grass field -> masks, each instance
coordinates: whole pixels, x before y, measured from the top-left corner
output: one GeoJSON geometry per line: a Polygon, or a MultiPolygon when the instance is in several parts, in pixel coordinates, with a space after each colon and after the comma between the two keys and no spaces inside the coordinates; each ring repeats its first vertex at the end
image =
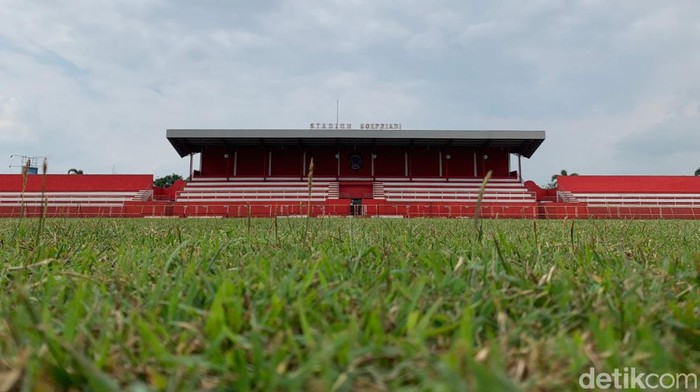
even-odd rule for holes
{"type": "Polygon", "coordinates": [[[700,373],[700,221],[514,221],[354,219],[176,220],[54,220],[0,220],[0,386],[19,390],[221,390],[513,390],[578,390],[578,376],[592,367],[602,371],[635,366],[638,371],[700,373]]]}

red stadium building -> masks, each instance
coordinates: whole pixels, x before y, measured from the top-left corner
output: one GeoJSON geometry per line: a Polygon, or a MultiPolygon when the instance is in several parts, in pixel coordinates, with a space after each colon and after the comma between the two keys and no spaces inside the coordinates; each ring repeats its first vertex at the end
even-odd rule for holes
{"type": "Polygon", "coordinates": [[[167,138],[182,157],[200,154],[200,168],[195,170],[190,166],[191,182],[177,195],[174,212],[181,215],[262,216],[311,214],[320,215],[472,216],[475,212],[483,178],[490,172],[491,176],[479,208],[483,215],[497,217],[537,217],[536,197],[522,183],[520,157],[530,158],[545,139],[545,131],[448,131],[426,130],[344,130],[310,129],[306,130],[167,130],[167,138]],[[313,166],[311,189],[308,180],[313,166]]]}
{"type": "Polygon", "coordinates": [[[167,138],[181,157],[190,157],[189,181],[179,181],[167,189],[154,187],[152,174],[108,175],[88,175],[30,174],[0,174],[0,217],[37,216],[84,217],[190,217],[353,216],[428,217],[463,217],[567,219],[609,218],[614,219],[700,219],[700,176],[595,176],[587,175],[560,177],[555,189],[542,189],[531,181],[523,181],[520,157],[530,158],[545,139],[545,131],[470,131],[402,130],[395,124],[370,124],[354,131],[348,123],[335,129],[333,124],[315,124],[314,129],[302,130],[167,130],[167,138]],[[199,167],[195,170],[193,157],[199,153],[199,167]],[[483,187],[488,172],[492,175],[483,187]]]}

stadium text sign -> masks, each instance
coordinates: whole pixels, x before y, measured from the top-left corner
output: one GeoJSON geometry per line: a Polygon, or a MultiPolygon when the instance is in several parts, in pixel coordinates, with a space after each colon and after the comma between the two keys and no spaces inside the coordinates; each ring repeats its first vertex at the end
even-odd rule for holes
{"type": "MultiPolygon", "coordinates": [[[[360,123],[360,130],[401,130],[403,125],[399,123],[360,123]]],[[[352,130],[352,123],[310,123],[310,129],[341,130],[352,130]]]]}

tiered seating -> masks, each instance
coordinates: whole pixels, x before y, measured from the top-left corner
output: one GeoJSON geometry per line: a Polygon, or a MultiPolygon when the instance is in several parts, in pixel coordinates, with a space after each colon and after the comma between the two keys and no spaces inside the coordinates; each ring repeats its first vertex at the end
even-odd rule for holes
{"type": "Polygon", "coordinates": [[[57,192],[53,191],[43,192],[0,192],[0,206],[7,207],[20,207],[23,205],[26,207],[43,207],[45,202],[47,207],[91,207],[95,206],[106,207],[122,207],[126,201],[145,201],[149,199],[153,192],[145,190],[141,191],[117,192],[88,191],[80,192],[57,192]]]}
{"type": "Polygon", "coordinates": [[[337,197],[337,183],[326,180],[314,180],[309,194],[309,183],[303,180],[287,181],[270,180],[266,181],[255,180],[245,181],[217,181],[199,180],[188,183],[184,189],[178,194],[176,201],[180,203],[211,203],[288,202],[311,201],[323,202],[333,196],[337,197]]]}
{"type": "MultiPolygon", "coordinates": [[[[413,181],[390,181],[386,180],[376,184],[373,189],[375,199],[384,199],[389,202],[430,202],[453,203],[477,203],[483,180],[478,179],[470,180],[435,181],[414,179],[413,181]]],[[[486,186],[482,201],[484,203],[512,203],[535,202],[535,196],[517,180],[505,179],[492,179],[486,186]]]]}
{"type": "Polygon", "coordinates": [[[619,206],[632,207],[674,207],[678,208],[685,207],[693,207],[700,208],[700,193],[598,193],[590,193],[568,192],[574,198],[562,199],[567,202],[583,202],[590,206],[602,206],[615,207],[619,206]]]}
{"type": "Polygon", "coordinates": [[[25,179],[20,175],[1,175],[0,180],[0,216],[12,217],[21,216],[39,216],[45,214],[49,216],[126,216],[124,208],[127,203],[147,202],[153,198],[152,175],[62,175],[30,176],[25,179]]]}
{"type": "Polygon", "coordinates": [[[557,199],[562,205],[575,207],[578,217],[609,218],[673,218],[684,219],[700,218],[700,178],[685,176],[568,176],[559,178],[558,185],[557,199]]]}

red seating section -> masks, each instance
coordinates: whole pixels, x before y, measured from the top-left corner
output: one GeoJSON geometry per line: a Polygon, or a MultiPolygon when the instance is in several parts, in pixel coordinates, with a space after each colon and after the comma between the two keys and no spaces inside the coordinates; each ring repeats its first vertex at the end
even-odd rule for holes
{"type": "MultiPolygon", "coordinates": [[[[178,195],[172,212],[179,216],[216,216],[227,217],[256,216],[276,216],[335,215],[346,216],[351,213],[350,199],[339,199],[339,183],[332,179],[317,179],[313,181],[310,193],[308,181],[270,180],[226,181],[222,179],[200,179],[189,183],[178,195]]],[[[353,211],[361,215],[376,216],[429,216],[462,217],[475,216],[482,180],[438,181],[427,179],[384,179],[373,184],[371,195],[362,200],[362,204],[353,211]]],[[[487,187],[478,214],[488,217],[536,218],[537,209],[535,197],[520,182],[512,180],[492,180],[487,187]]]]}
{"type": "Polygon", "coordinates": [[[337,182],[322,180],[313,181],[310,188],[308,181],[298,180],[294,181],[286,180],[266,180],[233,181],[200,179],[189,183],[176,197],[173,209],[174,214],[180,216],[211,216],[232,217],[253,216],[304,215],[311,211],[316,215],[325,215],[325,209],[320,209],[334,193],[337,199],[337,182]]]}
{"type": "Polygon", "coordinates": [[[128,212],[126,206],[130,203],[145,202],[151,200],[153,175],[28,175],[25,180],[22,175],[0,175],[0,217],[39,216],[45,212],[46,216],[53,217],[65,216],[70,217],[134,217],[142,215],[128,212]]]}
{"type": "Polygon", "coordinates": [[[481,195],[482,180],[477,179],[450,180],[423,178],[383,178],[373,182],[364,181],[355,187],[333,178],[316,178],[311,185],[303,178],[230,180],[222,179],[198,179],[192,182],[180,182],[166,190],[152,188],[153,175],[30,175],[26,180],[20,175],[0,175],[0,217],[36,216],[99,217],[194,217],[348,216],[352,214],[381,217],[465,217],[555,219],[569,218],[700,219],[700,177],[678,176],[568,176],[559,178],[557,190],[543,190],[530,182],[524,184],[512,179],[491,179],[481,195]],[[355,201],[358,205],[352,206],[348,195],[357,195],[355,201]]]}
{"type": "Polygon", "coordinates": [[[700,177],[680,176],[566,176],[558,178],[557,203],[543,204],[542,212],[545,218],[594,218],[627,219],[700,219],[700,177]]]}

